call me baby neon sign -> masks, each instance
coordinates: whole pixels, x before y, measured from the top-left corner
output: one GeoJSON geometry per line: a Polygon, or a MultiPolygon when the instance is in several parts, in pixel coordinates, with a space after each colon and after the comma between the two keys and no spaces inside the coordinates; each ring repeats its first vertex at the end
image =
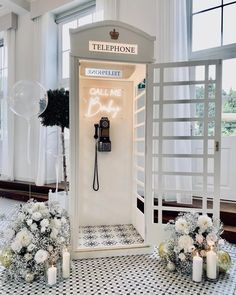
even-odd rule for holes
{"type": "Polygon", "coordinates": [[[85,114],[86,117],[90,118],[95,116],[100,113],[106,113],[112,117],[110,118],[115,118],[121,110],[121,108],[115,100],[110,97],[121,97],[122,95],[122,89],[118,89],[98,88],[90,88],[89,90],[89,94],[90,96],[87,102],[88,104],[87,111],[85,114]]]}

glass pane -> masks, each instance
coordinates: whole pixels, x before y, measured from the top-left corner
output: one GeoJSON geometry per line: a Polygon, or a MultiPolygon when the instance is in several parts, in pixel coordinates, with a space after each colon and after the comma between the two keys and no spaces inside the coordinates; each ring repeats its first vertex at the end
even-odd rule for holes
{"type": "Polygon", "coordinates": [[[229,135],[236,135],[236,78],[235,80],[236,72],[236,57],[235,59],[225,60],[223,62],[223,75],[222,86],[223,90],[222,95],[222,135],[226,136],[229,135]]]}
{"type": "Polygon", "coordinates": [[[70,42],[69,29],[72,28],[76,28],[77,26],[77,20],[76,20],[69,22],[63,25],[62,28],[62,49],[63,51],[71,49],[70,48],[70,42]]]}
{"type": "Polygon", "coordinates": [[[154,69],[154,73],[153,82],[155,83],[159,83],[160,81],[160,69],[156,68],[154,69]]]}
{"type": "Polygon", "coordinates": [[[214,9],[214,10],[198,14],[193,16],[193,20],[192,43],[192,50],[194,51],[201,50],[209,48],[216,47],[221,45],[221,9],[214,9]]]}
{"type": "Polygon", "coordinates": [[[209,68],[209,75],[208,79],[211,80],[215,80],[216,78],[216,69],[215,65],[210,65],[209,68]]]}
{"type": "Polygon", "coordinates": [[[232,43],[236,43],[236,36],[235,29],[232,29],[236,27],[236,4],[232,5],[229,5],[224,7],[223,12],[223,45],[232,44],[232,43]]]}
{"type": "Polygon", "coordinates": [[[223,4],[231,3],[235,1],[232,0],[223,0],[223,4]]]}
{"type": "Polygon", "coordinates": [[[63,79],[68,78],[69,78],[69,51],[65,51],[67,52],[63,52],[62,61],[62,77],[63,79]]]}
{"type": "Polygon", "coordinates": [[[193,13],[196,12],[204,10],[210,8],[220,5],[221,5],[221,0],[194,0],[192,1],[193,5],[193,13]]]}

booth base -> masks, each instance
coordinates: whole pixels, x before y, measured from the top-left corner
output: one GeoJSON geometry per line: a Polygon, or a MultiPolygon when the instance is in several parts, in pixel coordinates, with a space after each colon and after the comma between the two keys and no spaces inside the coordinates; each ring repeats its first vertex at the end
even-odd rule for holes
{"type": "Polygon", "coordinates": [[[99,248],[90,248],[82,249],[82,248],[72,252],[72,259],[82,259],[91,258],[112,257],[121,256],[136,255],[149,254],[153,253],[155,247],[148,245],[141,244],[143,245],[138,245],[132,246],[134,245],[128,246],[113,247],[99,248]]]}

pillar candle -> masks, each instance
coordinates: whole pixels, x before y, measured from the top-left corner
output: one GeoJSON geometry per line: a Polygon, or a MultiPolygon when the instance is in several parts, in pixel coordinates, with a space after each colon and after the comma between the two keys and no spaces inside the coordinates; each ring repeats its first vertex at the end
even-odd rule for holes
{"type": "Polygon", "coordinates": [[[199,256],[197,252],[197,255],[193,257],[192,272],[192,280],[196,282],[201,282],[202,278],[203,265],[203,261],[202,257],[199,256]]]}
{"type": "Polygon", "coordinates": [[[69,278],[70,274],[70,254],[67,250],[63,252],[62,259],[62,274],[63,278],[69,278]]]}
{"type": "Polygon", "coordinates": [[[48,268],[47,273],[48,281],[48,285],[52,286],[52,285],[56,284],[57,278],[57,269],[56,267],[52,265],[52,266],[48,268]]]}
{"type": "Polygon", "coordinates": [[[217,255],[212,249],[212,247],[211,246],[211,250],[208,251],[206,256],[207,260],[207,276],[208,278],[213,280],[217,278],[217,255]]]}

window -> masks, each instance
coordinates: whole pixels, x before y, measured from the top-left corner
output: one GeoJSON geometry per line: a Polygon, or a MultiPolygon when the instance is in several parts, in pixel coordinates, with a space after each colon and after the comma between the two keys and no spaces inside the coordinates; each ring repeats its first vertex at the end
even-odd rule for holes
{"type": "Polygon", "coordinates": [[[86,11],[82,10],[82,12],[77,12],[77,15],[73,16],[73,18],[70,17],[69,19],[62,21],[64,22],[59,23],[59,63],[58,61],[59,69],[59,86],[62,87],[68,88],[69,84],[69,59],[70,45],[70,41],[69,30],[72,28],[77,28],[81,26],[89,24],[103,19],[103,13],[101,12],[95,12],[95,6],[92,6],[85,10],[86,11]]]}
{"type": "Polygon", "coordinates": [[[4,94],[6,90],[7,82],[7,62],[6,49],[4,46],[4,39],[3,39],[0,34],[0,138],[2,138],[2,124],[3,106],[3,102],[4,94]]]}
{"type": "Polygon", "coordinates": [[[234,28],[236,25],[236,1],[224,0],[191,0],[188,8],[189,10],[189,53],[190,59],[223,59],[222,94],[222,136],[236,135],[236,81],[234,77],[236,76],[236,34],[234,28]]]}
{"type": "Polygon", "coordinates": [[[217,47],[225,46],[236,43],[236,37],[235,30],[232,28],[236,27],[236,1],[222,0],[193,0],[192,3],[191,15],[192,23],[192,45],[191,47],[193,52],[217,47]]]}

